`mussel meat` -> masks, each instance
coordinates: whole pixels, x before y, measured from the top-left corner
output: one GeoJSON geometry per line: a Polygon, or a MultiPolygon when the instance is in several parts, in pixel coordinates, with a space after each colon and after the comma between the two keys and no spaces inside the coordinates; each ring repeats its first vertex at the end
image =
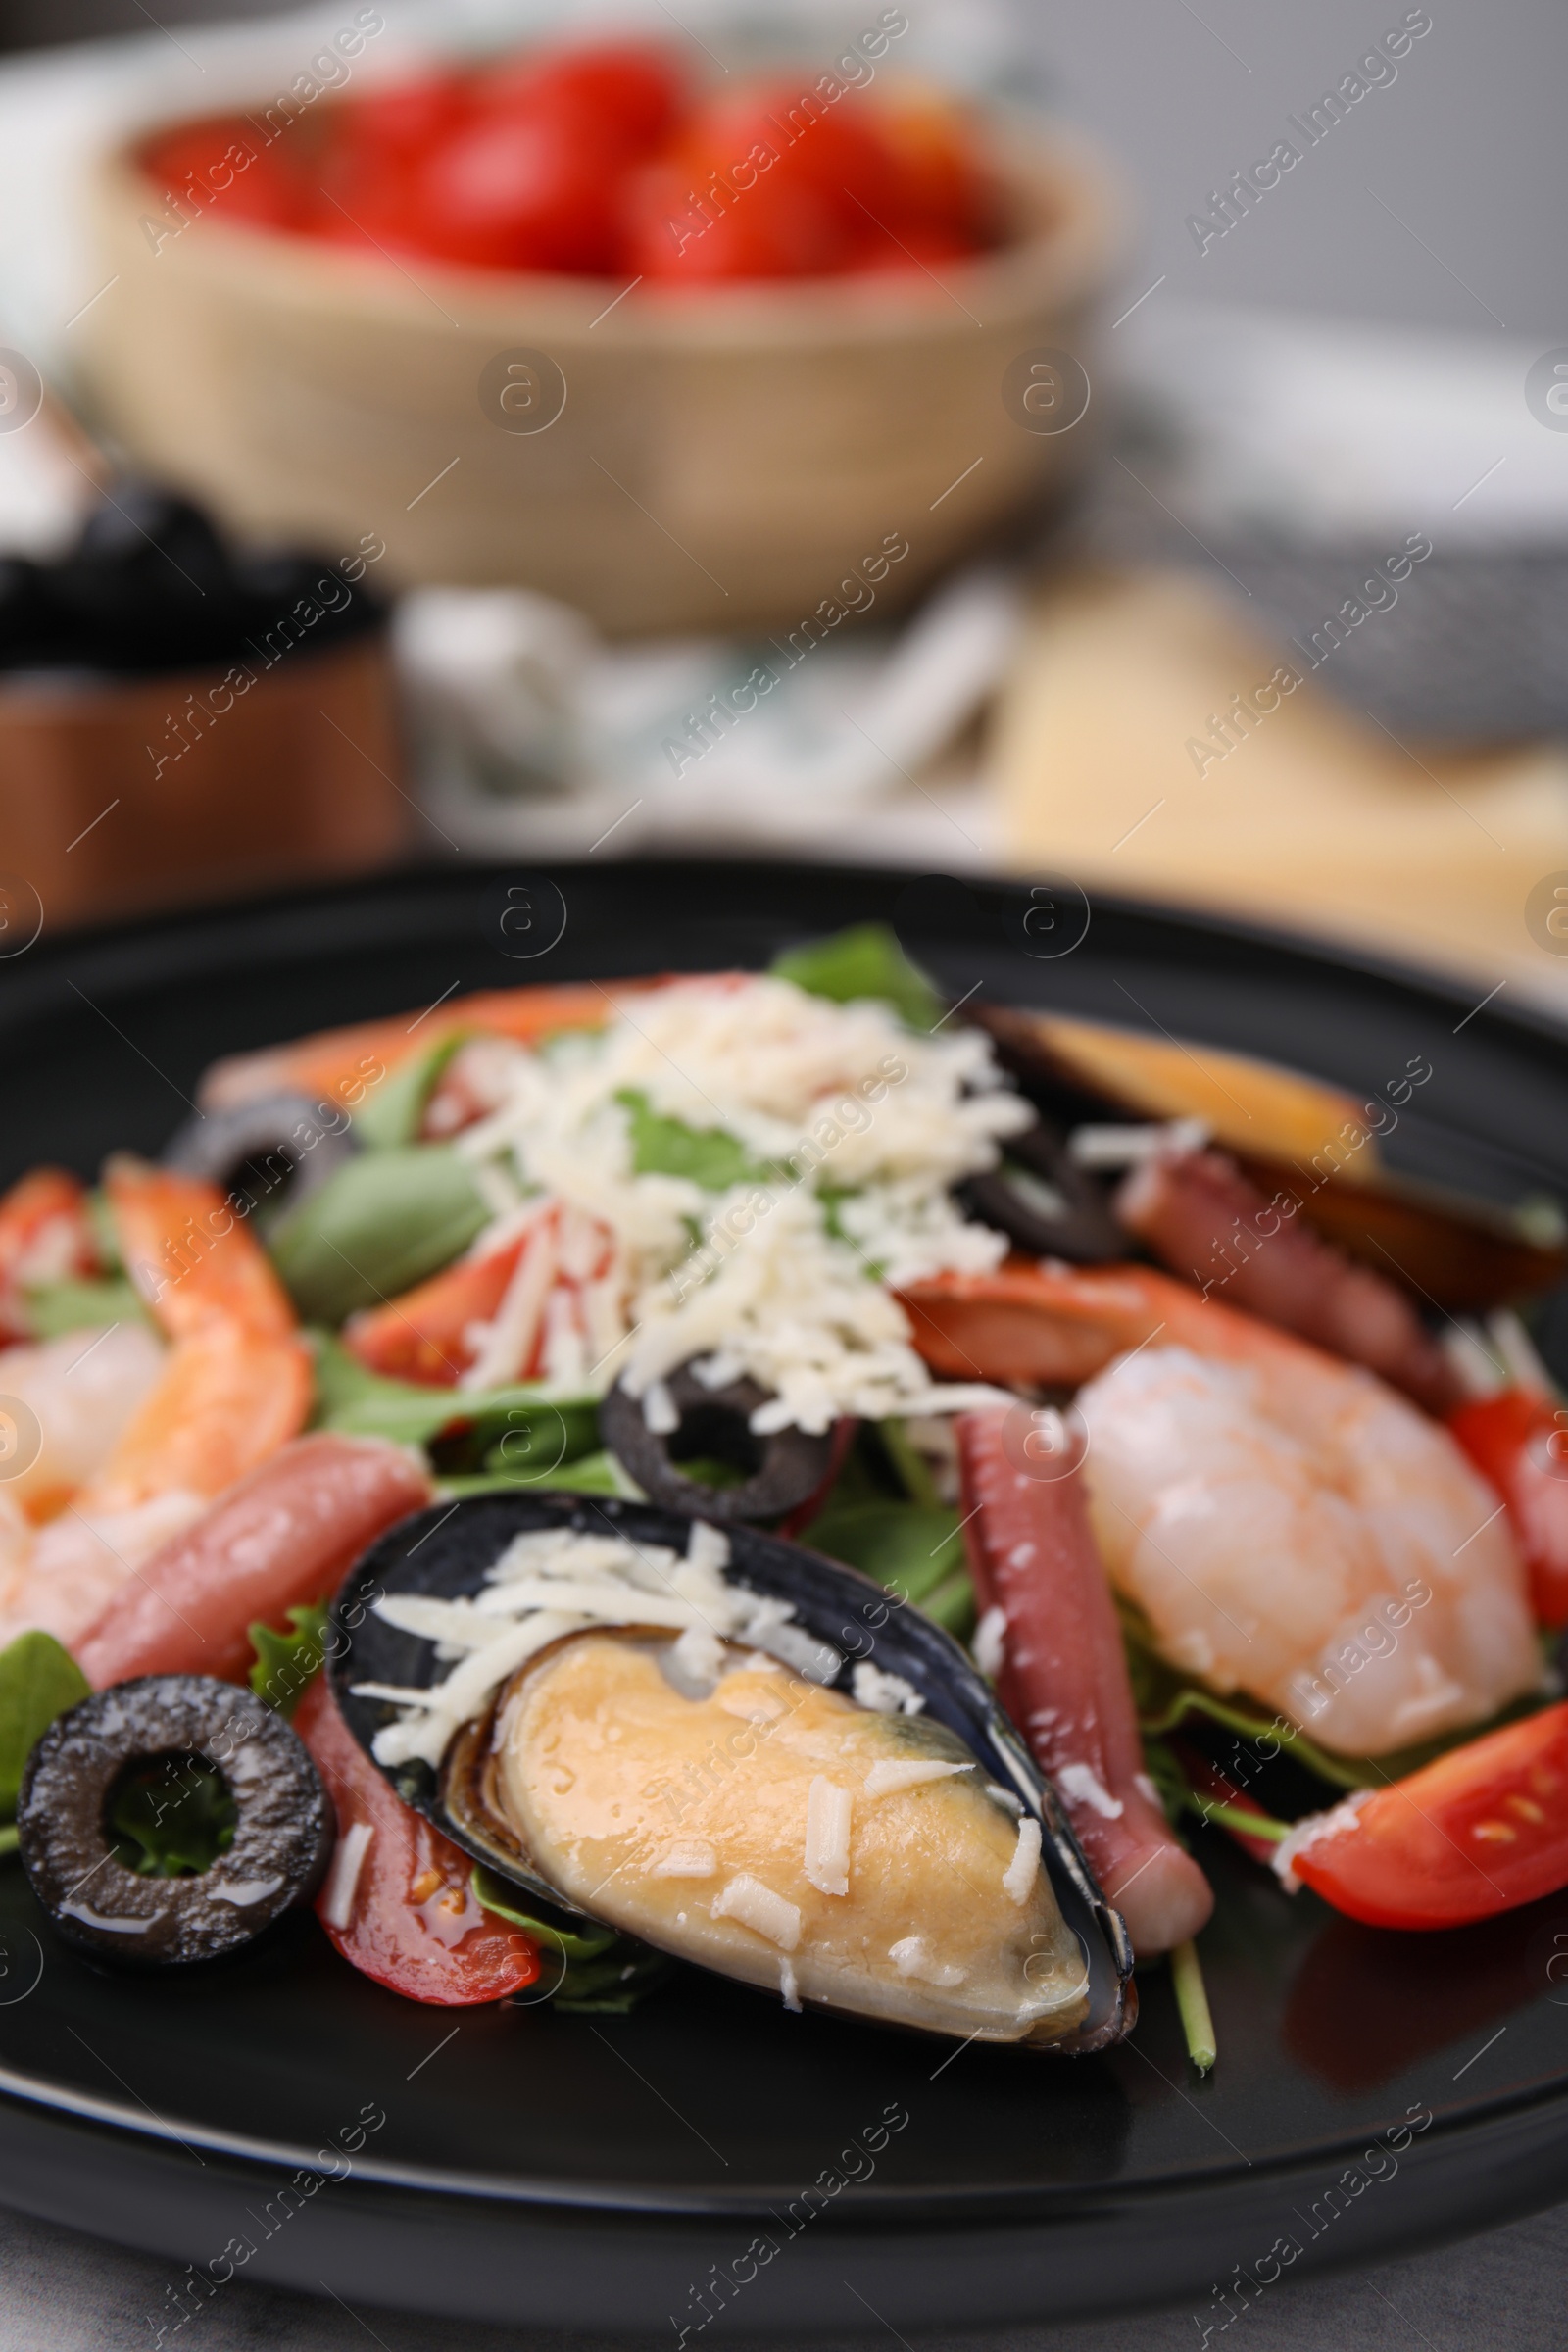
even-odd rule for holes
{"type": "Polygon", "coordinates": [[[411,1520],[382,1540],[344,1588],[335,1674],[345,1721],[400,1790],[485,1864],[563,1915],[585,1915],[682,1959],[803,2005],[953,2036],[1080,2052],[1119,2038],[1133,2020],[1129,1950],[1047,1788],[969,1660],[945,1634],[853,1571],[752,1528],[720,1528],[643,1505],[561,1495],[481,1497],[411,1520]]]}

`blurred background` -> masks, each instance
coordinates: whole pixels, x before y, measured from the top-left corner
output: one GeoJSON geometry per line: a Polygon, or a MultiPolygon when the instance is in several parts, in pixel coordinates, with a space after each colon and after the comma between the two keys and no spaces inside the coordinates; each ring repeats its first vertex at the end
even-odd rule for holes
{"type": "Polygon", "coordinates": [[[1069,876],[1091,892],[1166,897],[1348,939],[1560,1007],[1568,981],[1568,361],[1559,247],[1568,161],[1555,133],[1568,25],[1540,0],[1472,15],[1330,0],[1306,15],[1219,0],[1108,0],[1094,9],[985,4],[521,8],[499,0],[235,10],[186,0],[11,0],[0,58],[0,893],[12,936],[409,860],[726,852],[1069,876]]]}

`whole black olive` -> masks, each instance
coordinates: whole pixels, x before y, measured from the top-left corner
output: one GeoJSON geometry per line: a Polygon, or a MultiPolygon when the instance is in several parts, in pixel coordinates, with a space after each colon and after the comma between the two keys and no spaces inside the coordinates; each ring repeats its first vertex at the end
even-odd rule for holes
{"type": "Polygon", "coordinates": [[[966,1180],[958,1189],[958,1199],[970,1215],[1005,1234],[1021,1249],[1037,1256],[1053,1256],[1078,1263],[1102,1263],[1127,1256],[1133,1246],[1111,1213],[1100,1183],[1072,1160],[1060,1136],[1043,1120],[1005,1142],[998,1168],[966,1180]]]}
{"type": "Polygon", "coordinates": [[[197,1675],[140,1677],[94,1694],[56,1720],[33,1748],[25,1767],[17,1813],[20,1851],[32,1888],[63,1937],[98,1958],[143,1968],[188,1964],[232,1952],[251,1942],[281,1914],[310,1900],[324,1872],[335,1833],[332,1807],[308,1752],[284,1720],[246,1689],[197,1675]],[[232,1812],[232,1840],[206,1868],[178,1876],[144,1875],[122,1860],[110,1816],[129,1776],[154,1792],[150,1812],[172,1814],[196,1782],[217,1776],[232,1812]]]}
{"type": "Polygon", "coordinates": [[[664,1435],[648,1427],[643,1401],[616,1385],[599,1405],[599,1429],[605,1444],[653,1502],[710,1519],[743,1521],[782,1516],[814,1493],[826,1478],[832,1457],[832,1437],[787,1428],[760,1439],[751,1428],[751,1416],[769,1399],[767,1391],[747,1379],[714,1390],[700,1382],[688,1365],[667,1376],[664,1386],[679,1417],[678,1428],[664,1435]],[[712,1487],[687,1475],[677,1467],[679,1461],[707,1457],[728,1462],[749,1473],[740,1484],[712,1487]]]}
{"type": "Polygon", "coordinates": [[[164,1164],[185,1174],[206,1177],[254,1210],[281,1206],[285,1196],[291,1211],[321,1187],[360,1147],[349,1125],[328,1126],[323,1107],[303,1095],[280,1092],[229,1108],[192,1116],[177,1129],[163,1152],[164,1164]]]}

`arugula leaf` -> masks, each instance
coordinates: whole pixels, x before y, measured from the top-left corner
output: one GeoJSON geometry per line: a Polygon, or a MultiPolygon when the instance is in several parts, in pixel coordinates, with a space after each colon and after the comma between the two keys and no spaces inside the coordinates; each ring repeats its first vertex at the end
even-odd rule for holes
{"type": "Polygon", "coordinates": [[[151,1326],[152,1319],[132,1283],[125,1277],[104,1279],[69,1278],[29,1288],[25,1294],[25,1317],[33,1338],[45,1342],[76,1329],[133,1323],[151,1326]]]}
{"type": "Polygon", "coordinates": [[[459,1031],[440,1038],[396,1066],[368,1097],[355,1115],[354,1128],[361,1142],[372,1151],[413,1144],[418,1135],[426,1104],[449,1061],[472,1032],[459,1031]]]}
{"type": "Polygon", "coordinates": [[[696,1129],[680,1119],[655,1112],[644,1094],[625,1088],[614,1099],[628,1111],[634,1169],[636,1174],[662,1174],[686,1178],[710,1192],[721,1192],[744,1182],[765,1181],[778,1170],[752,1160],[741,1141],[719,1128],[696,1129]]]}
{"type": "Polygon", "coordinates": [[[562,1964],[564,1972],[550,1998],[565,2014],[628,2014],[667,1972],[670,1964],[665,1956],[609,1929],[591,1926],[577,1932],[549,1925],[520,1907],[518,1890],[482,1866],[477,1866],[469,1884],[480,1906],[525,1931],[539,1945],[543,1970],[562,1964]]]}
{"type": "Polygon", "coordinates": [[[944,1003],[928,979],[906,956],[890,926],[873,922],[852,927],[825,939],[805,943],[774,957],[770,970],[808,992],[840,1004],[871,998],[889,1004],[908,1028],[927,1034],[943,1013],[944,1003]]]}
{"type": "Polygon", "coordinates": [[[52,1636],[40,1630],[22,1633],[0,1654],[0,1814],[8,1821],[14,1818],[24,1768],[34,1744],[57,1717],[91,1694],[91,1686],[68,1652],[52,1636]]]}
{"type": "Polygon", "coordinates": [[[337,1326],[353,1311],[392,1298],[445,1267],[472,1242],[491,1218],[466,1163],[449,1145],[402,1145],[364,1153],[344,1163],[319,1190],[284,1217],[269,1239],[272,1258],[304,1320],[337,1326]]]}
{"type": "Polygon", "coordinates": [[[206,1758],[192,1755],[149,1760],[122,1778],[112,1792],[107,1810],[108,1826],[119,1834],[111,1850],[121,1865],[142,1876],[169,1878],[204,1873],[232,1845],[238,1808],[220,1769],[206,1758]]]}
{"type": "Polygon", "coordinates": [[[246,1628],[256,1657],[248,1678],[252,1691],[286,1719],[291,1718],[301,1696],[323,1663],[327,1607],[323,1604],[294,1604],[285,1611],[293,1630],[280,1633],[258,1620],[246,1628]]]}

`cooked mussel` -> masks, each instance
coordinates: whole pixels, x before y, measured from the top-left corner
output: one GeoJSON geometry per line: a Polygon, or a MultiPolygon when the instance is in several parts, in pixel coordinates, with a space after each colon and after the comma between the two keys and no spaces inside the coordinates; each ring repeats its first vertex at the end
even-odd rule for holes
{"type": "Polygon", "coordinates": [[[296,1209],[361,1149],[343,1113],[330,1118],[327,1107],[301,1094],[278,1091],[229,1108],[195,1113],[176,1130],[163,1152],[164,1164],[182,1173],[207,1178],[252,1210],[296,1209]]]}
{"type": "MultiPolygon", "coordinates": [[[[1531,1198],[1512,1207],[1396,1170],[1380,1149],[1379,1136],[1396,1130],[1420,1079],[1396,1076],[1373,1102],[1299,1073],[1237,1053],[1053,1013],[977,1004],[967,1014],[990,1034],[1000,1061],[1014,1076],[1044,1116],[1069,1134],[1086,1126],[1198,1123],[1268,1198],[1288,1194],[1305,1221],[1342,1250],[1450,1313],[1467,1313],[1552,1289],[1568,1275],[1563,1217],[1552,1201],[1531,1198]]],[[[1007,1152],[1017,1157],[1023,1139],[1008,1139],[1007,1152]]]]}
{"type": "Polygon", "coordinates": [[[674,1427],[653,1427],[648,1396],[633,1396],[619,1383],[607,1394],[598,1410],[602,1441],[651,1499],[667,1507],[728,1522],[781,1517],[822,1486],[832,1459],[832,1437],[788,1427],[760,1438],[752,1430],[752,1418],[770,1398],[759,1384],[746,1378],[714,1388],[701,1380],[691,1366],[682,1366],[657,1385],[663,1419],[674,1427]],[[738,1483],[720,1486],[695,1478],[679,1467],[681,1461],[717,1460],[742,1472],[738,1483]]]}
{"type": "Polygon", "coordinates": [[[660,1949],[800,2004],[945,2034],[1073,2051],[1103,2047],[1131,2024],[1130,1956],[1119,1917],[1105,1906],[1050,1791],[975,1669],[949,1637],[853,1571],[750,1527],[719,1528],[645,1504],[546,1494],[479,1497],[409,1521],[372,1549],[339,1596],[335,1679],[345,1721],[400,1790],[484,1864],[564,1918],[588,1916],[660,1949]]]}

